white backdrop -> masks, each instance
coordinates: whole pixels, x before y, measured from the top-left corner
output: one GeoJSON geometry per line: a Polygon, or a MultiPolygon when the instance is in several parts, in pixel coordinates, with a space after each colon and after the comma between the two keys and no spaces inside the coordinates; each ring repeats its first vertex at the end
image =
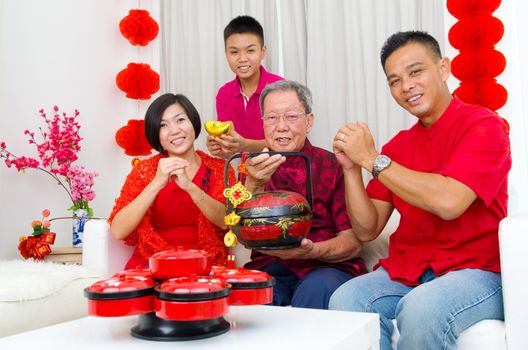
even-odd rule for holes
{"type": "MultiPolygon", "coordinates": [[[[342,12],[357,11],[356,7],[385,3],[378,0],[340,1],[336,0],[295,2],[271,0],[273,10],[264,10],[260,0],[210,0],[211,7],[199,13],[198,19],[190,15],[191,11],[206,0],[171,0],[172,7],[186,15],[186,20],[170,24],[180,29],[180,39],[193,44],[202,35],[215,36],[215,52],[205,54],[201,51],[186,51],[180,45],[178,54],[160,56],[165,32],[148,46],[139,50],[129,44],[118,32],[118,22],[138,3],[127,0],[0,0],[0,140],[6,142],[11,150],[19,154],[36,155],[23,134],[24,129],[35,129],[41,122],[37,111],[42,107],[50,111],[55,104],[65,111],[80,110],[81,134],[84,138],[79,163],[100,173],[95,186],[97,196],[92,204],[96,216],[107,216],[130,167],[130,160],[114,142],[115,132],[131,118],[141,118],[148,103],[126,99],[115,85],[115,75],[130,62],[144,61],[160,72],[163,63],[172,62],[185,72],[196,59],[209,70],[216,63],[223,70],[210,70],[174,85],[167,81],[162,82],[163,89],[188,94],[205,119],[214,117],[214,95],[219,85],[232,77],[224,58],[222,29],[231,17],[245,12],[258,14],[259,21],[279,15],[283,30],[292,24],[282,37],[282,47],[271,47],[266,64],[276,71],[282,66],[287,77],[308,83],[314,91],[314,103],[319,122],[332,119],[326,128],[317,128],[310,136],[316,144],[327,147],[335,126],[350,118],[368,118],[382,143],[403,124],[413,122],[391,100],[383,79],[377,56],[386,32],[369,33],[365,31],[355,38],[341,38],[360,48],[345,45],[334,49],[338,56],[333,60],[325,56],[331,48],[322,49],[317,45],[318,39],[327,41],[339,32],[339,25],[353,26],[362,24],[348,21],[344,17],[328,19],[321,16],[334,16],[318,8],[327,2],[344,5],[342,12]],[[349,61],[359,59],[378,70],[373,80],[358,80],[366,86],[359,88],[343,85],[338,88],[328,80],[317,82],[328,76],[323,69],[333,68],[344,74],[360,74],[344,70],[349,61]],[[347,108],[342,114],[334,111],[343,106],[347,108]],[[195,28],[194,32],[183,32],[188,27],[195,28]],[[278,59],[282,49],[283,61],[278,59]]],[[[506,35],[499,45],[509,61],[506,71],[498,80],[509,89],[510,97],[508,103],[500,112],[510,120],[514,163],[509,185],[515,190],[509,212],[528,210],[526,126],[528,118],[526,110],[528,73],[520,58],[528,57],[527,44],[520,39],[528,35],[528,23],[520,15],[528,13],[528,7],[523,0],[507,0],[495,14],[506,24],[506,35]]],[[[70,205],[67,195],[43,173],[32,171],[21,174],[0,164],[0,259],[18,257],[17,244],[19,236],[30,234],[30,221],[38,219],[42,209],[49,208],[54,216],[63,216],[70,205]]],[[[446,29],[453,19],[447,14],[438,14],[438,18],[428,19],[421,1],[407,0],[379,9],[385,14],[386,30],[408,29],[412,26],[440,26],[435,20],[444,21],[446,29]],[[408,22],[411,10],[426,22],[408,22]]],[[[56,247],[70,244],[69,221],[52,225],[59,235],[56,247]]],[[[160,0],[142,0],[141,7],[151,11],[152,16],[160,22],[169,20],[159,15],[160,0]]],[[[275,35],[274,19],[264,22],[268,45],[275,35]]],[[[366,15],[362,21],[374,20],[366,15]]],[[[448,47],[447,55],[453,57],[448,47]]]]}

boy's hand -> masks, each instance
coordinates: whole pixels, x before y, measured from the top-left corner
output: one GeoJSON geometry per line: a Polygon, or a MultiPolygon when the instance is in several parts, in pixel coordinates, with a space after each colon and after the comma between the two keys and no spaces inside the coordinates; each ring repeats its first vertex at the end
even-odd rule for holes
{"type": "Polygon", "coordinates": [[[243,150],[244,149],[245,139],[239,134],[233,130],[230,134],[217,137],[207,136],[207,145],[208,149],[212,155],[226,159],[230,157],[234,154],[243,150]]]}

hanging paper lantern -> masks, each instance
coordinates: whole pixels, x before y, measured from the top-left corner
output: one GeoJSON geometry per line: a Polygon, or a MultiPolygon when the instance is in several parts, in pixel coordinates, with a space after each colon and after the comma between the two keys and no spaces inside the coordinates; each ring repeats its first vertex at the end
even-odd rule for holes
{"type": "Polygon", "coordinates": [[[473,80],[494,78],[499,75],[504,71],[506,64],[506,59],[502,53],[493,49],[481,49],[463,51],[453,59],[451,69],[454,76],[463,82],[473,80]]]}
{"type": "Polygon", "coordinates": [[[464,18],[453,25],[449,31],[448,38],[450,43],[455,49],[462,50],[467,48],[492,47],[500,41],[504,33],[504,26],[502,22],[495,17],[487,15],[481,15],[479,16],[464,18]]]}
{"type": "Polygon", "coordinates": [[[460,20],[466,17],[476,16],[483,14],[490,14],[496,10],[499,6],[502,0],[447,0],[447,8],[449,12],[456,18],[460,20]]]}
{"type": "Polygon", "coordinates": [[[507,90],[502,85],[497,83],[495,79],[489,79],[487,80],[482,80],[474,82],[462,82],[458,88],[453,93],[466,103],[478,104],[491,110],[495,111],[503,107],[507,100],[508,96],[507,90]]]}
{"type": "Polygon", "coordinates": [[[122,19],[119,24],[119,28],[122,35],[129,41],[131,45],[136,45],[145,46],[157,36],[159,31],[158,23],[150,16],[148,11],[139,9],[132,9],[127,16],[122,19]]]}
{"type": "Polygon", "coordinates": [[[140,63],[129,63],[126,69],[120,71],[116,77],[116,83],[120,90],[124,91],[126,93],[126,97],[133,99],[138,99],[143,100],[150,99],[152,95],[158,91],[160,87],[160,77],[158,73],[152,70],[148,64],[140,63]]]}
{"type": "Polygon", "coordinates": [[[120,147],[124,149],[125,153],[130,156],[136,156],[147,155],[151,154],[151,150],[152,148],[148,142],[145,136],[144,125],[144,120],[134,120],[130,119],[125,127],[124,126],[117,131],[115,137],[116,142],[120,147]]]}

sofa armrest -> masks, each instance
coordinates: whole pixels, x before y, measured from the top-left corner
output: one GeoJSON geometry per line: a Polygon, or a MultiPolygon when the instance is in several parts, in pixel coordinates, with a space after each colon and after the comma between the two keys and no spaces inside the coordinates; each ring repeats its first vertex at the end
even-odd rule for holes
{"type": "Polygon", "coordinates": [[[528,260],[525,256],[528,245],[528,213],[520,213],[505,218],[501,222],[499,228],[499,235],[502,277],[506,334],[508,349],[528,349],[528,339],[524,333],[526,324],[528,317],[528,281],[525,276],[528,269],[528,260]]]}
{"type": "Polygon", "coordinates": [[[126,246],[124,242],[113,237],[109,230],[109,225],[105,219],[90,219],[85,225],[83,239],[83,266],[91,271],[100,275],[107,276],[119,271],[123,270],[127,262],[133,253],[134,247],[126,246]]]}

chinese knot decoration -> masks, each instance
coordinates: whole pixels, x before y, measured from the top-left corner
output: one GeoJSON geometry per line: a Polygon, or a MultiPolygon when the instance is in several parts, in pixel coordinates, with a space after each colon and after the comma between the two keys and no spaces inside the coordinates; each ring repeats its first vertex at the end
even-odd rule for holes
{"type": "MultiPolygon", "coordinates": [[[[152,69],[149,64],[143,63],[129,63],[126,68],[120,71],[116,77],[116,84],[120,90],[126,93],[127,98],[139,100],[149,100],[160,88],[160,75],[152,69]]],[[[141,9],[131,9],[128,15],[119,22],[119,29],[124,38],[128,40],[131,45],[136,46],[146,46],[157,37],[159,30],[159,25],[150,15],[148,11],[141,9]]],[[[122,127],[116,132],[115,139],[117,144],[124,149],[126,155],[133,156],[150,155],[152,147],[147,141],[144,133],[143,120],[138,120],[130,119],[126,125],[122,127]]],[[[135,157],[132,162],[133,166],[140,161],[135,157]]]]}
{"type": "Polygon", "coordinates": [[[507,90],[494,79],[503,72],[506,66],[506,60],[503,54],[494,48],[504,34],[504,27],[501,21],[491,15],[499,6],[502,0],[447,0],[448,11],[458,20],[449,31],[448,38],[452,46],[461,52],[452,60],[452,74],[460,80],[460,85],[454,92],[459,98],[468,103],[478,104],[495,111],[505,105],[508,96],[507,90]]]}
{"type": "Polygon", "coordinates": [[[225,198],[229,200],[233,207],[233,211],[231,213],[224,217],[224,222],[229,229],[224,238],[224,244],[228,247],[233,247],[237,245],[238,241],[236,234],[233,232],[232,227],[237,225],[240,222],[241,218],[235,211],[237,206],[252,198],[252,193],[246,189],[246,188],[242,183],[245,175],[247,175],[247,171],[245,167],[246,153],[242,151],[241,163],[239,167],[239,178],[237,183],[231,187],[224,190],[223,194],[225,198]]]}

